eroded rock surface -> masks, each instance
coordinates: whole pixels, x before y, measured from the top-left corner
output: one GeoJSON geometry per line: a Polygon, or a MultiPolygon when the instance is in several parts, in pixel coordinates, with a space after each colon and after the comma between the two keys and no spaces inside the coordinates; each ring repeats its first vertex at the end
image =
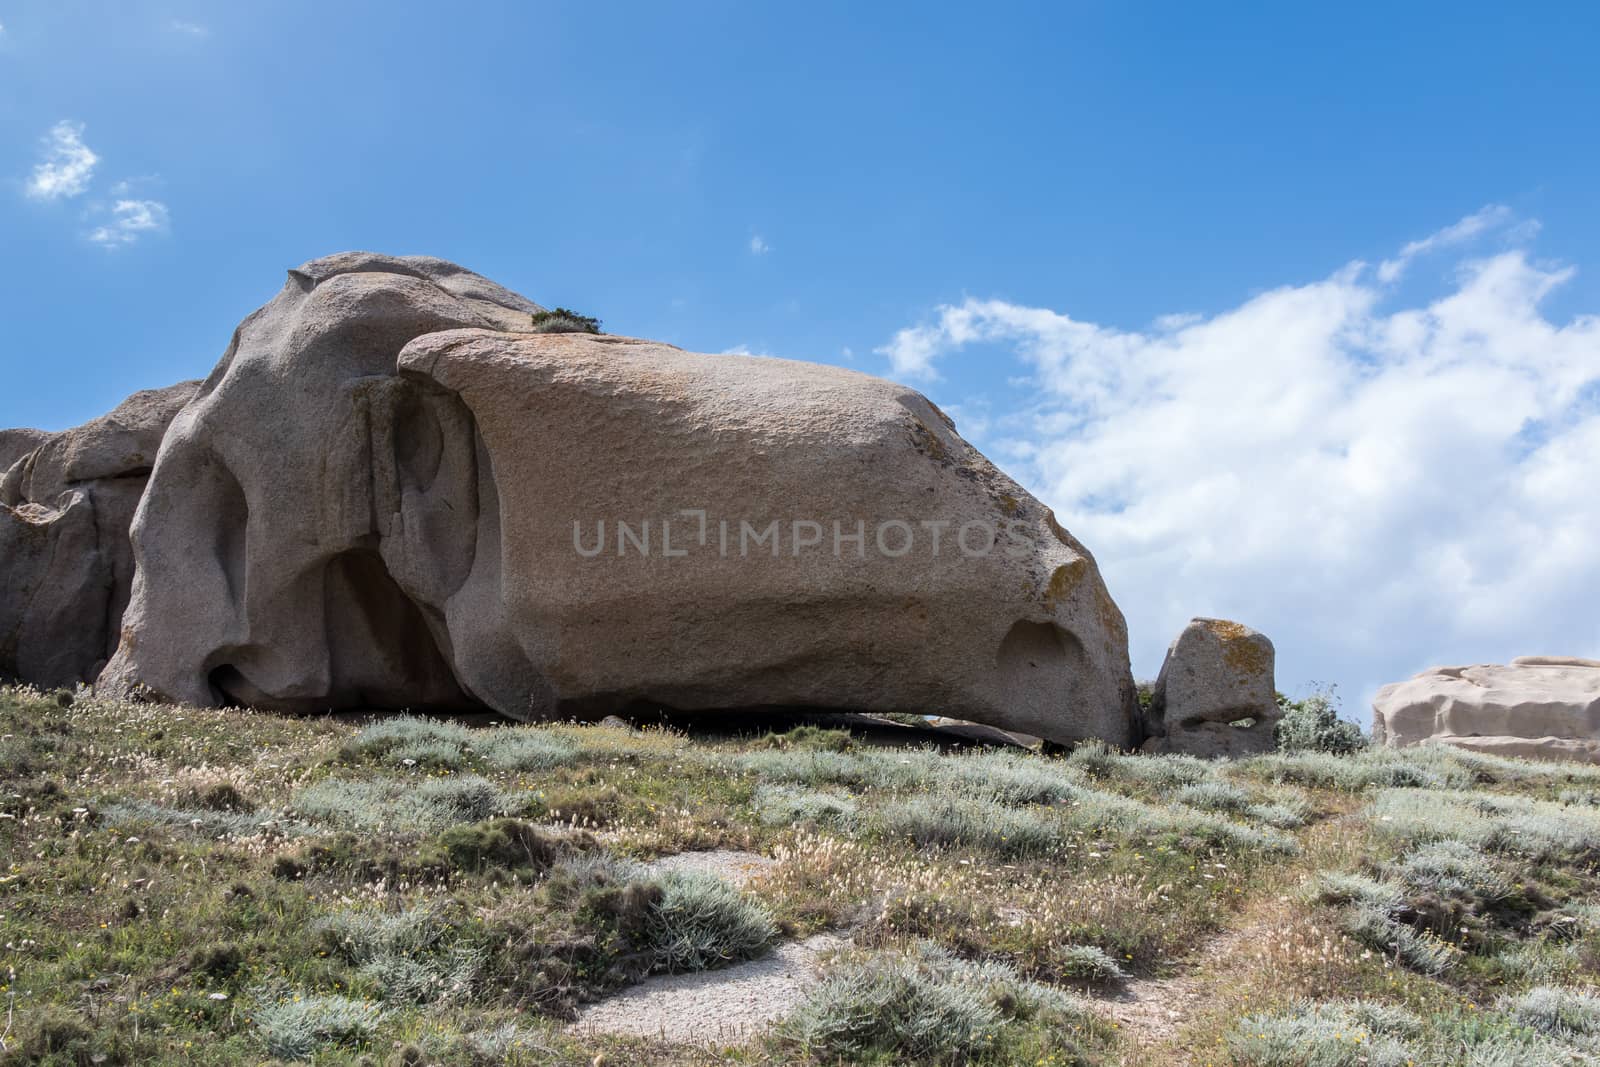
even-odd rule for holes
{"type": "Polygon", "coordinates": [[[1169,648],[1156,683],[1147,721],[1146,751],[1179,753],[1210,757],[1236,757],[1269,751],[1275,746],[1274,731],[1281,714],[1275,692],[1275,650],[1269,638],[1247,626],[1227,620],[1195,618],[1184,629],[1169,648]]]}
{"type": "Polygon", "coordinates": [[[1379,690],[1374,701],[1374,739],[1398,747],[1432,740],[1503,755],[1600,762],[1600,661],[1566,657],[1519,657],[1509,664],[1434,668],[1379,690]]]}
{"type": "Polygon", "coordinates": [[[51,434],[45,431],[28,428],[15,428],[13,429],[0,429],[0,477],[4,476],[11,466],[48,440],[51,434]]]}
{"type": "Polygon", "coordinates": [[[4,582],[0,584],[0,672],[46,688],[92,681],[114,652],[134,573],[128,531],[166,428],[199,385],[189,381],[167,388],[136,393],[107,415],[59,434],[9,430],[0,436],[0,464],[8,450],[16,454],[0,478],[0,560],[4,561],[4,582]]]}
{"type": "Polygon", "coordinates": [[[275,299],[242,323],[225,357],[169,429],[132,533],[137,570],[119,649],[101,679],[110,688],[201,704],[232,702],[275,708],[487,706],[514,718],[591,717],[651,703],[681,709],[803,707],[945,714],[1065,742],[1095,736],[1125,746],[1135,733],[1125,625],[1089,554],[1047,510],[960,438],[948,419],[916,391],[847,370],[786,361],[707,355],[621,337],[525,332],[537,305],[459,267],[429,258],[347,254],[306,263],[275,299]]]}

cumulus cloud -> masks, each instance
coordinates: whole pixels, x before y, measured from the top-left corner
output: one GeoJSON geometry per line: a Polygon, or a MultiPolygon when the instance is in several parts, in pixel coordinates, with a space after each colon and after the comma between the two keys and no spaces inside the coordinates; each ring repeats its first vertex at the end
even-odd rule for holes
{"type": "Polygon", "coordinates": [[[770,250],[770,246],[763,237],[758,234],[752,236],[749,243],[749,250],[752,255],[760,256],[767,254],[770,250]]]}
{"type": "Polygon", "coordinates": [[[1045,499],[1097,555],[1132,630],[1136,674],[1153,676],[1167,642],[1191,615],[1224,615],[1255,625],[1275,638],[1281,688],[1312,680],[1339,681],[1357,710],[1374,687],[1437,663],[1471,663],[1533,653],[1600,654],[1600,317],[1586,313],[1558,322],[1546,312],[1547,298],[1574,277],[1574,267],[1543,264],[1520,246],[1536,229],[1493,206],[1406,247],[1375,269],[1353,262],[1320,281],[1266,291],[1218,314],[1166,316],[1145,330],[1119,330],[1048,309],[977,298],[937,309],[931,321],[902,330],[880,351],[898,375],[934,380],[938,364],[973,344],[1012,349],[1024,375],[1007,411],[974,436],[1045,499]],[[1439,292],[1401,307],[1393,285],[1413,259],[1452,251],[1455,278],[1439,292]],[[1471,256],[1468,246],[1493,230],[1514,246],[1471,256]]]}
{"type": "Polygon", "coordinates": [[[135,243],[139,238],[149,233],[166,231],[169,220],[168,208],[160,201],[121,199],[114,202],[110,210],[111,219],[87,233],[88,240],[105,247],[114,248],[135,243]]]}
{"type": "Polygon", "coordinates": [[[50,201],[79,196],[87,190],[99,158],[82,140],[84,128],[82,123],[63,120],[52,127],[43,140],[43,159],[36,165],[25,187],[26,196],[34,199],[50,201]]]}

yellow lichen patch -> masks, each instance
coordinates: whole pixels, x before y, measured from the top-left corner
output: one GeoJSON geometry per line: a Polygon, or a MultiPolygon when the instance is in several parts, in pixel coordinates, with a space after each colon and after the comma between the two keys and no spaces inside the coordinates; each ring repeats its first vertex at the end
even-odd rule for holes
{"type": "Polygon", "coordinates": [[[1001,494],[999,498],[1000,505],[1005,514],[1009,516],[1015,516],[1019,514],[1021,509],[1020,503],[1016,497],[1010,494],[1001,494]]]}
{"type": "Polygon", "coordinates": [[[1043,598],[1047,607],[1052,609],[1071,595],[1081,581],[1087,569],[1087,561],[1082,558],[1076,558],[1070,562],[1058,567],[1052,572],[1043,598]]]}
{"type": "Polygon", "coordinates": [[[913,440],[917,448],[935,460],[942,463],[950,461],[949,450],[941,438],[921,419],[913,415],[913,440]]]}
{"type": "Polygon", "coordinates": [[[1241,624],[1226,620],[1209,620],[1205,625],[1220,640],[1224,661],[1231,670],[1243,675],[1260,675],[1272,672],[1273,658],[1270,646],[1264,641],[1252,640],[1252,630],[1241,624]]]}

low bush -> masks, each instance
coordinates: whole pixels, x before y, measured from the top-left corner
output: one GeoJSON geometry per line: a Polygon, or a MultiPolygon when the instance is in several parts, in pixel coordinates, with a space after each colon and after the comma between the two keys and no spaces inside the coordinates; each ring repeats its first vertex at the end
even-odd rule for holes
{"type": "Polygon", "coordinates": [[[670,972],[703,970],[764,955],[778,935],[776,924],[767,908],[720,878],[699,872],[669,872],[658,879],[662,892],[646,925],[646,935],[657,956],[657,968],[670,972]]]}
{"type": "Polygon", "coordinates": [[[1084,790],[1064,809],[1066,822],[1069,827],[1096,834],[1118,834],[1154,844],[1166,844],[1185,850],[1208,847],[1278,856],[1293,855],[1299,853],[1299,845],[1293,837],[1275,830],[1243,825],[1216,814],[1183,807],[1169,807],[1111,793],[1084,790]]]}
{"type": "Polygon", "coordinates": [[[778,749],[805,749],[838,752],[843,752],[851,747],[853,739],[849,730],[824,728],[811,724],[802,724],[782,733],[769,733],[759,742],[762,746],[778,749]]]}
{"type": "Polygon", "coordinates": [[[1214,775],[1216,767],[1197,757],[1182,755],[1138,755],[1117,753],[1100,741],[1089,741],[1078,745],[1065,760],[1068,766],[1090,777],[1110,782],[1161,788],[1173,788],[1205,781],[1214,775]]]}
{"type": "Polygon", "coordinates": [[[1120,964],[1101,948],[1094,946],[1072,945],[1057,948],[1051,954],[1051,970],[1061,978],[1095,984],[1109,984],[1123,981],[1127,976],[1120,964]]]}
{"type": "Polygon", "coordinates": [[[502,818],[479,823],[447,828],[437,836],[436,841],[454,869],[479,873],[492,869],[531,875],[544,871],[572,849],[575,840],[549,833],[532,824],[516,819],[502,818]]]}
{"type": "Polygon", "coordinates": [[[391,913],[356,910],[340,912],[319,920],[313,927],[331,951],[357,967],[359,974],[376,985],[387,1002],[430,1003],[462,999],[469,995],[483,964],[478,952],[458,943],[456,927],[438,908],[425,905],[404,911],[391,913]]]}
{"type": "Polygon", "coordinates": [[[1076,782],[1082,777],[1064,761],[1048,760],[1032,754],[1024,755],[998,750],[944,757],[938,764],[936,782],[946,789],[994,799],[1008,805],[1052,804],[1066,802],[1077,794],[1076,782]]]}
{"type": "Polygon", "coordinates": [[[536,312],[531,314],[530,333],[577,333],[600,334],[600,319],[575,312],[566,308],[558,307],[554,309],[536,312]]]}
{"type": "Polygon", "coordinates": [[[884,837],[906,839],[922,847],[967,849],[1003,858],[1038,857],[1060,850],[1064,837],[1059,820],[974,797],[938,795],[888,802],[876,812],[873,821],[884,837]]]}
{"type": "Polygon", "coordinates": [[[1246,812],[1251,806],[1250,794],[1237,786],[1221,781],[1207,781],[1186,786],[1178,790],[1173,799],[1178,803],[1205,810],[1239,814],[1246,812]]]}
{"type": "Polygon", "coordinates": [[[1046,1034],[1052,1062],[1086,1062],[1085,1049],[1106,1027],[1090,1009],[1063,991],[1024,980],[1008,965],[962,961],[925,942],[908,952],[855,953],[836,962],[821,985],[777,1028],[777,1039],[821,1063],[903,1062],[964,1063],[1002,1050],[1022,1025],[1033,1024],[1046,1034]]]}
{"type": "Polygon", "coordinates": [[[519,771],[542,770],[571,764],[579,756],[579,747],[570,739],[550,731],[531,727],[502,727],[478,732],[473,738],[472,750],[494,769],[519,771]]]}
{"type": "Polygon", "coordinates": [[[142,800],[126,800],[108,806],[99,814],[109,823],[115,825],[155,827],[192,834],[211,839],[227,837],[242,838],[265,834],[283,837],[296,837],[306,833],[306,827],[293,820],[262,813],[204,808],[177,808],[142,800]]]}
{"type": "Polygon", "coordinates": [[[1515,890],[1509,878],[1486,856],[1463,842],[1446,840],[1424,845],[1409,852],[1389,868],[1391,876],[1412,893],[1430,893],[1463,898],[1481,907],[1509,898],[1515,890]]]}
{"type": "Polygon", "coordinates": [[[1246,1016],[1227,1037],[1227,1046],[1238,1067],[1412,1067],[1422,1059],[1415,1042],[1422,1032],[1422,1021],[1407,1011],[1359,1001],[1327,1004],[1303,1004],[1285,1013],[1246,1016]]]}
{"type": "Polygon", "coordinates": [[[1576,862],[1600,856],[1600,810],[1570,806],[1524,796],[1484,795],[1468,800],[1447,790],[1391,789],[1377,793],[1368,812],[1381,834],[1409,846],[1451,839],[1487,852],[1513,854],[1538,861],[1576,862]]]}
{"type": "Polygon", "coordinates": [[[1364,905],[1390,912],[1396,911],[1403,905],[1405,898],[1403,892],[1395,885],[1358,874],[1335,874],[1320,875],[1313,888],[1313,898],[1321,903],[1339,906],[1346,905],[1364,905]]]}
{"type": "Polygon", "coordinates": [[[424,752],[452,753],[458,762],[471,737],[471,731],[455,723],[408,715],[401,715],[381,719],[362,728],[341,747],[341,757],[347,761],[370,759],[392,764],[402,762],[401,752],[424,752]]]}
{"type": "Polygon", "coordinates": [[[747,753],[733,758],[733,766],[768,783],[786,783],[812,786],[835,785],[861,790],[894,790],[913,787],[928,780],[937,767],[938,755],[930,751],[908,752],[835,752],[818,749],[787,749],[747,753]]]}
{"type": "Polygon", "coordinates": [[[771,826],[841,827],[850,825],[856,817],[857,805],[854,799],[837,793],[781,787],[762,787],[756,791],[755,803],[761,823],[771,826]]]}
{"type": "Polygon", "coordinates": [[[1387,956],[1422,974],[1436,976],[1456,965],[1462,956],[1461,950],[1426,930],[1421,930],[1399,921],[1385,908],[1367,903],[1357,903],[1346,908],[1342,916],[1340,926],[1347,935],[1375,951],[1387,956]]]}
{"type": "Polygon", "coordinates": [[[316,821],[352,829],[435,831],[454,824],[476,822],[519,808],[525,801],[504,795],[493,783],[474,774],[426,779],[419,784],[402,780],[358,780],[331,778],[316,783],[295,796],[292,807],[296,813],[316,821]]]}
{"type": "Polygon", "coordinates": [[[1513,997],[1504,998],[1498,1006],[1520,1024],[1546,1035],[1556,1037],[1600,1037],[1600,996],[1588,991],[1581,992],[1548,986],[1539,986],[1513,997]]]}
{"type": "Polygon", "coordinates": [[[331,1046],[360,1047],[369,1043],[383,1018],[383,1011],[375,1004],[339,995],[295,995],[286,995],[258,1007],[254,1013],[254,1023],[268,1054],[279,1059],[296,1061],[311,1059],[319,1050],[331,1046]]]}
{"type": "Polygon", "coordinates": [[[1346,755],[1360,751],[1370,743],[1357,723],[1339,717],[1337,697],[1331,688],[1298,701],[1290,700],[1282,694],[1278,694],[1278,704],[1284,714],[1275,727],[1275,736],[1279,750],[1290,752],[1309,751],[1346,755]]]}

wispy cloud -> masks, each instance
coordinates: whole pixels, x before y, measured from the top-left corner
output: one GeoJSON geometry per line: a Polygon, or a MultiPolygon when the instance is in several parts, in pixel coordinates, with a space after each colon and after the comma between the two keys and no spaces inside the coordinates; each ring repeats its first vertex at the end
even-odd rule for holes
{"type": "Polygon", "coordinates": [[[748,345],[741,344],[723,350],[720,354],[764,358],[781,358],[767,352],[754,350],[748,345]]]}
{"type": "Polygon", "coordinates": [[[79,196],[87,190],[99,158],[82,140],[84,127],[82,123],[63,120],[52,127],[42,142],[44,158],[35,167],[25,187],[26,195],[32,199],[51,201],[79,196]]]}
{"type": "Polygon", "coordinates": [[[116,200],[110,210],[112,219],[86,234],[89,240],[104,247],[115,248],[132,244],[147,234],[166,231],[169,223],[169,213],[165,204],[154,200],[124,200],[116,200]]]}
{"type": "Polygon", "coordinates": [[[752,255],[761,256],[770,252],[770,246],[761,235],[757,234],[752,236],[749,242],[749,250],[752,255]]]}
{"type": "MultiPolygon", "coordinates": [[[[1576,271],[1538,263],[1523,246],[1468,256],[1464,245],[1502,227],[1513,242],[1536,231],[1494,206],[1404,247],[1376,270],[1353,262],[1320,281],[1272,289],[1213,315],[1166,317],[1146,331],[1122,331],[1046,308],[976,298],[938,309],[931,321],[901,330],[881,350],[896,374],[928,378],[969,345],[1010,349],[1022,382],[974,433],[1033,487],[1096,553],[1133,632],[1136,671],[1152,675],[1167,641],[1192,615],[1224,615],[1256,625],[1276,640],[1283,688],[1313,679],[1342,680],[1356,696],[1434,663],[1473,663],[1535,653],[1600,654],[1593,604],[1600,602],[1600,493],[1595,492],[1595,457],[1600,454],[1600,314],[1555,321],[1542,306],[1576,271]],[[1455,248],[1452,280],[1430,298],[1397,304],[1396,280],[1415,256],[1455,248]]],[[[985,376],[998,389],[1004,363],[985,376]]]]}
{"type": "Polygon", "coordinates": [[[1377,275],[1379,282],[1391,283],[1399,279],[1412,260],[1422,255],[1469,241],[1492,229],[1510,224],[1514,217],[1510,209],[1502,205],[1488,205],[1477,212],[1424,238],[1406,244],[1394,258],[1385,260],[1378,266],[1377,275]]]}
{"type": "Polygon", "coordinates": [[[178,19],[174,19],[169,23],[169,28],[176,33],[196,38],[203,38],[209,35],[209,30],[206,26],[192,22],[178,19]]]}

